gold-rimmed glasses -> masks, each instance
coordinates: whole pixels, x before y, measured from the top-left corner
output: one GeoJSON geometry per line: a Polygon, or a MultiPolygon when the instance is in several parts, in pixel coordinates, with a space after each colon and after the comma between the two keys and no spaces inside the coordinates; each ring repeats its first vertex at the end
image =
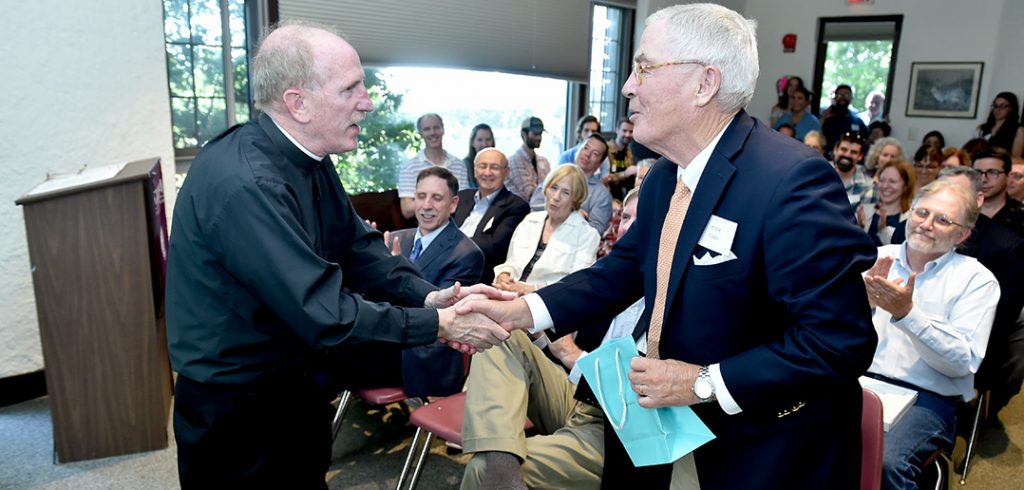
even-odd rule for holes
{"type": "MultiPolygon", "coordinates": [[[[944,228],[949,228],[953,226],[959,226],[963,228],[971,228],[967,226],[954,221],[944,214],[935,214],[933,222],[944,228]]],[[[920,207],[914,207],[912,210],[912,216],[916,218],[917,221],[922,222],[927,220],[929,216],[932,216],[932,212],[926,208],[920,207]]]]}
{"type": "Polygon", "coordinates": [[[651,70],[662,67],[689,64],[697,64],[704,65],[703,62],[695,60],[678,60],[676,61],[672,61],[660,63],[644,65],[637,62],[634,63],[633,70],[636,73],[638,84],[643,84],[645,74],[650,74],[651,70]]]}

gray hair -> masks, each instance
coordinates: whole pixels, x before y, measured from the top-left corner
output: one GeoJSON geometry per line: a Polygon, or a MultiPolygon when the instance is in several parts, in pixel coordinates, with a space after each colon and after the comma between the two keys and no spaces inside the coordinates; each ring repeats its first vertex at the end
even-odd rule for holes
{"type": "Polygon", "coordinates": [[[625,195],[622,201],[622,206],[625,207],[632,200],[638,198],[640,188],[633,188],[625,195]]]}
{"type": "Polygon", "coordinates": [[[961,202],[961,210],[960,223],[969,228],[973,228],[976,223],[980,208],[974,195],[964,187],[948,180],[944,179],[938,179],[919,190],[913,202],[913,207],[916,207],[921,199],[942,192],[948,192],[961,202]]]}
{"type": "Polygon", "coordinates": [[[885,137],[877,140],[875,142],[870,148],[865,163],[865,167],[869,169],[873,169],[877,168],[878,164],[877,162],[880,155],[885,146],[893,145],[899,149],[899,154],[898,159],[906,159],[906,157],[902,145],[898,139],[893,137],[885,137]]]}
{"type": "Polygon", "coordinates": [[[306,21],[285,21],[267,31],[260,41],[258,49],[251,62],[251,83],[254,107],[263,111],[278,110],[281,103],[281,95],[289,88],[298,86],[310,90],[318,90],[324,80],[316,65],[310,39],[315,34],[324,33],[342,36],[329,26],[306,21]],[[275,37],[269,45],[265,43],[271,35],[275,37]]]}
{"type": "Polygon", "coordinates": [[[981,173],[977,170],[971,167],[961,165],[953,167],[946,167],[942,168],[939,174],[939,178],[948,178],[962,175],[966,177],[970,183],[975,194],[982,192],[982,185],[983,185],[981,173]]]}
{"type": "Polygon", "coordinates": [[[739,111],[750,103],[755,89],[759,68],[755,20],[745,18],[733,10],[714,4],[703,3],[671,6],[658,11],[647,18],[645,26],[658,22],[667,22],[667,35],[670,45],[669,50],[680,60],[696,60],[704,64],[718,67],[723,75],[717,100],[721,110],[726,113],[739,111]]]}
{"type": "Polygon", "coordinates": [[[638,170],[648,167],[651,167],[658,160],[654,158],[647,158],[639,161],[636,165],[638,170]]]}
{"type": "Polygon", "coordinates": [[[421,126],[423,122],[426,118],[431,117],[436,118],[439,122],[441,127],[444,128],[444,123],[442,118],[439,114],[430,112],[422,115],[417,119],[416,123],[416,127],[417,131],[421,131],[421,126]]]}

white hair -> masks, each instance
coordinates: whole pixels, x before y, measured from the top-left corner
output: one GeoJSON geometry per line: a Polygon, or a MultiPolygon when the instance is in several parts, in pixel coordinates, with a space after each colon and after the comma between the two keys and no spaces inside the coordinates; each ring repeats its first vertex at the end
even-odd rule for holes
{"type": "Polygon", "coordinates": [[[658,11],[647,18],[646,25],[664,21],[668,25],[667,36],[670,44],[669,48],[679,60],[693,60],[718,67],[722,73],[718,101],[722,112],[736,112],[748,105],[753,96],[759,71],[756,31],[756,21],[745,18],[733,10],[714,4],[701,3],[671,6],[658,11]]]}

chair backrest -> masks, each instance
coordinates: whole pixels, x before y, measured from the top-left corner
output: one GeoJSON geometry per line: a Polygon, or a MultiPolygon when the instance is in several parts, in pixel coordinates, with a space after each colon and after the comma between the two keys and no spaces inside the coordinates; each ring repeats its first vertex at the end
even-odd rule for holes
{"type": "Polygon", "coordinates": [[[386,191],[365,193],[350,196],[352,203],[360,217],[377,223],[378,231],[391,231],[416,226],[416,220],[406,220],[401,213],[400,201],[396,189],[386,191]]]}
{"type": "Polygon", "coordinates": [[[863,393],[862,424],[862,451],[861,490],[878,490],[881,486],[881,481],[884,437],[883,408],[880,398],[870,390],[862,389],[863,393]]]}

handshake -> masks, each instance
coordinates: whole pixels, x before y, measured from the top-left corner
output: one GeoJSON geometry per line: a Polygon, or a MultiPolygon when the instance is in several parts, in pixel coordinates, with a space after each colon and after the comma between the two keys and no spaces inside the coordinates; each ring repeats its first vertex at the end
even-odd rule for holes
{"type": "Polygon", "coordinates": [[[471,354],[491,347],[505,341],[513,330],[526,330],[532,327],[532,317],[526,302],[515,293],[503,291],[481,284],[463,288],[457,282],[454,286],[430,293],[425,300],[425,307],[438,309],[439,325],[438,339],[459,351],[471,354]]]}

